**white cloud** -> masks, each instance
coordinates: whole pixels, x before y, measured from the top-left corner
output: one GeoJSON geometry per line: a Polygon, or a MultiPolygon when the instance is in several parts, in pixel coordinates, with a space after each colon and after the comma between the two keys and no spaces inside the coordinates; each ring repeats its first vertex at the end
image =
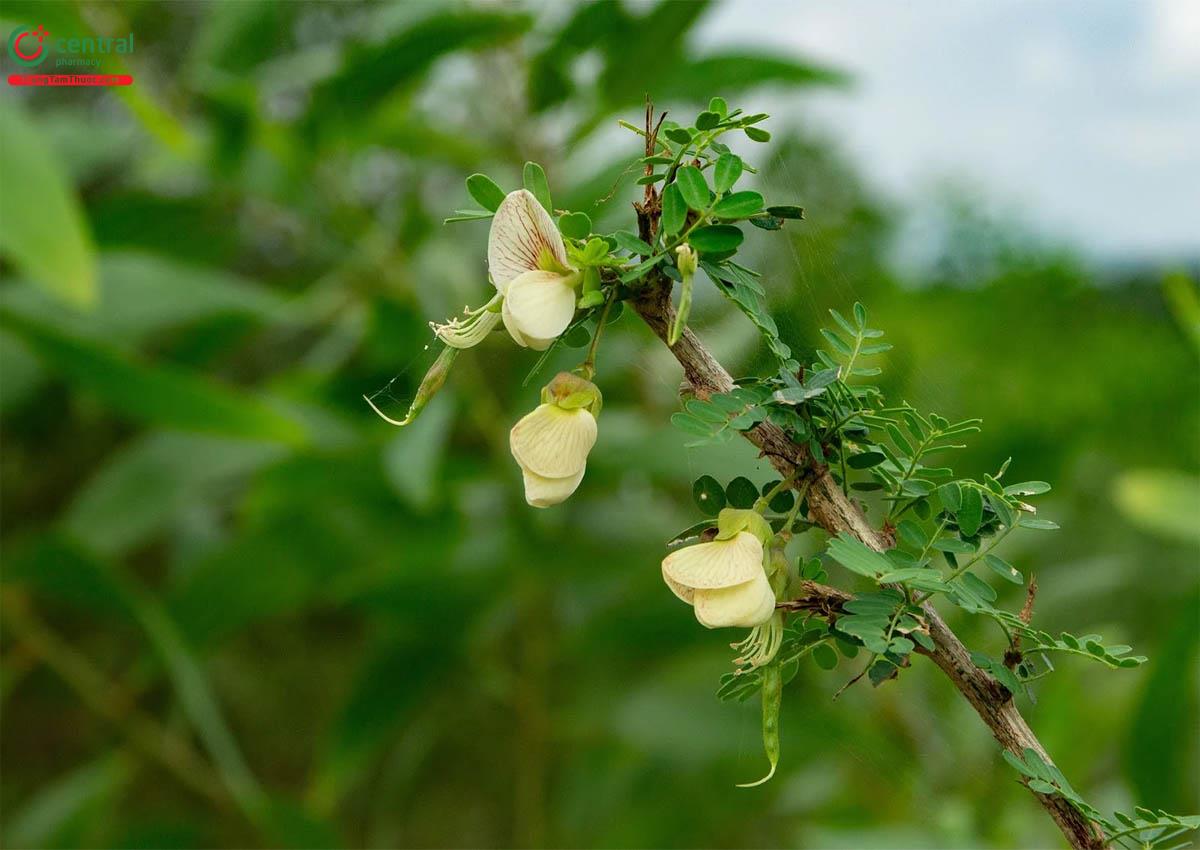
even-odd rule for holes
{"type": "Polygon", "coordinates": [[[1200,177],[1200,5],[1193,0],[1123,1],[1100,4],[1077,0],[1055,2],[999,0],[951,4],[930,0],[895,3],[872,0],[806,4],[785,0],[732,0],[707,18],[701,38],[708,44],[759,44],[829,62],[854,72],[859,82],[850,92],[827,92],[774,104],[780,114],[797,106],[831,126],[870,176],[886,190],[903,198],[917,197],[936,178],[957,176],[1029,211],[1031,217],[1100,255],[1200,253],[1200,177]]]}
{"type": "Polygon", "coordinates": [[[1168,79],[1178,76],[1190,77],[1194,83],[1200,72],[1200,5],[1192,0],[1158,0],[1149,5],[1150,24],[1149,57],[1152,67],[1168,79]]]}

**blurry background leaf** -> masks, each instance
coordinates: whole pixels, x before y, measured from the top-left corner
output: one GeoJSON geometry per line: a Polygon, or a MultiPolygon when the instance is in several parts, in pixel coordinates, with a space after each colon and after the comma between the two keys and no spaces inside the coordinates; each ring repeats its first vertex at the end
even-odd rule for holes
{"type": "Polygon", "coordinates": [[[451,397],[443,392],[431,402],[416,421],[396,432],[384,449],[383,464],[389,480],[403,499],[417,511],[427,511],[432,507],[441,477],[440,470],[442,459],[451,430],[454,405],[451,397]]]}
{"type": "Polygon", "coordinates": [[[410,725],[412,713],[428,695],[427,691],[440,675],[454,674],[450,664],[455,647],[439,639],[436,631],[411,639],[385,635],[363,662],[353,688],[331,733],[329,748],[314,790],[318,801],[331,800],[342,791],[341,785],[353,781],[365,762],[381,745],[387,736],[410,725]]]}
{"type": "Polygon", "coordinates": [[[109,555],[122,554],[156,534],[167,532],[171,523],[193,504],[204,499],[221,499],[239,477],[249,474],[283,454],[279,445],[172,432],[151,432],[138,438],[112,455],[108,463],[80,489],[64,517],[64,529],[96,550],[109,555]]]}
{"type": "Polygon", "coordinates": [[[0,291],[0,305],[22,316],[76,335],[93,337],[110,345],[133,347],[144,341],[146,336],[203,319],[224,316],[246,316],[261,322],[268,320],[278,321],[287,315],[288,302],[276,293],[232,274],[178,262],[168,257],[129,252],[102,254],[99,261],[101,287],[99,301],[85,311],[57,303],[32,286],[15,283],[0,291]]]}
{"type": "Polygon", "coordinates": [[[305,431],[295,421],[253,397],[174,367],[139,362],[101,345],[71,337],[5,311],[0,316],[7,328],[21,337],[48,365],[88,391],[96,394],[115,409],[132,417],[158,424],[237,437],[265,439],[293,443],[303,440],[305,431]]]}
{"type": "Polygon", "coordinates": [[[1178,614],[1172,619],[1167,638],[1158,653],[1149,662],[1149,672],[1131,723],[1126,748],[1126,765],[1141,800],[1156,800],[1155,806],[1181,810],[1194,805],[1197,789],[1194,767],[1198,753],[1194,743],[1189,743],[1188,726],[1193,726],[1197,710],[1198,666],[1200,659],[1200,608],[1193,599],[1178,608],[1178,614]]]}
{"type": "Polygon", "coordinates": [[[0,100],[0,212],[0,252],[48,291],[66,303],[86,308],[96,300],[97,288],[94,250],[86,219],[63,170],[29,116],[8,97],[0,100]]]}
{"type": "Polygon", "coordinates": [[[58,603],[65,603],[96,616],[133,622],[133,608],[126,592],[103,563],[67,538],[55,535],[44,535],[25,542],[15,552],[11,549],[4,575],[4,582],[26,585],[58,603]]]}
{"type": "Polygon", "coordinates": [[[720,91],[727,96],[740,94],[749,89],[766,84],[801,85],[815,85],[846,84],[846,75],[832,69],[782,56],[769,56],[756,51],[722,53],[679,63],[670,68],[658,89],[663,97],[678,97],[701,98],[704,92],[720,91]]]}
{"type": "Polygon", "coordinates": [[[352,45],[344,54],[340,71],[314,91],[310,113],[313,120],[327,121],[332,117],[350,118],[368,111],[386,96],[423,73],[439,58],[457,51],[491,46],[518,36],[532,25],[532,19],[526,15],[499,11],[462,9],[456,12],[437,13],[416,22],[381,43],[352,45]]]}
{"type": "Polygon", "coordinates": [[[130,767],[125,756],[113,753],[79,767],[56,779],[44,788],[20,810],[10,814],[5,832],[7,840],[15,846],[57,847],[83,843],[86,827],[80,828],[80,821],[112,805],[113,800],[123,789],[130,777],[130,767]]]}
{"type": "Polygon", "coordinates": [[[1114,481],[1113,497],[1117,506],[1130,521],[1149,532],[1192,543],[1200,543],[1200,477],[1174,470],[1131,470],[1114,481]]]}

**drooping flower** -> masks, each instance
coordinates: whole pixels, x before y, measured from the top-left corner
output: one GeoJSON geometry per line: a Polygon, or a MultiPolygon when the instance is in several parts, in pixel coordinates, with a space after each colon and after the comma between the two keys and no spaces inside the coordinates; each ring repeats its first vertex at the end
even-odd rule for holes
{"type": "Polygon", "coordinates": [[[764,567],[764,540],[769,538],[770,529],[760,515],[752,511],[725,509],[718,519],[718,534],[716,539],[682,548],[668,555],[661,564],[664,581],[677,597],[693,606],[698,621],[707,628],[759,626],[772,618],[776,600],[764,567]]]}
{"type": "Polygon", "coordinates": [[[576,490],[584,475],[587,457],[596,440],[598,432],[596,418],[602,403],[600,390],[589,381],[568,373],[560,373],[542,391],[542,403],[513,426],[510,433],[510,449],[523,474],[526,500],[531,506],[545,508],[562,502],[576,490]]]}
{"type": "Polygon", "coordinates": [[[508,194],[495,212],[488,240],[488,266],[493,283],[504,298],[501,315],[506,329],[519,345],[537,350],[546,349],[570,324],[576,309],[576,288],[582,276],[569,265],[566,247],[555,223],[533,194],[522,188],[508,194]]]}

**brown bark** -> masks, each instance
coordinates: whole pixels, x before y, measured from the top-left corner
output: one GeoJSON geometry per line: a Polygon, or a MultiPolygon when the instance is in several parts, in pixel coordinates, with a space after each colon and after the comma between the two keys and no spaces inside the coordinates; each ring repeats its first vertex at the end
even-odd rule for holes
{"type": "MultiPolygon", "coordinates": [[[[1020,757],[1026,747],[1035,751],[1048,765],[1053,762],[1014,704],[1011,694],[995,678],[972,663],[967,649],[928,602],[923,606],[934,647],[932,651],[921,650],[944,672],[956,689],[967,699],[1002,747],[1020,757]]],[[[796,473],[795,482],[810,481],[808,495],[810,518],[832,535],[844,530],[875,550],[884,551],[891,543],[872,527],[860,509],[849,500],[825,468],[813,462],[805,448],[791,441],[783,430],[770,423],[761,423],[744,434],[785,478],[796,473]]],[[[671,349],[698,397],[729,391],[735,385],[730,375],[703,345],[689,328],[671,349]]],[[[1034,792],[1040,804],[1048,811],[1072,848],[1094,850],[1108,846],[1102,831],[1062,797],[1034,792]]],[[[633,305],[645,322],[665,344],[673,316],[668,280],[649,281],[633,305]]],[[[838,610],[850,597],[841,591],[811,582],[804,582],[805,596],[792,606],[827,613],[838,610]]]]}

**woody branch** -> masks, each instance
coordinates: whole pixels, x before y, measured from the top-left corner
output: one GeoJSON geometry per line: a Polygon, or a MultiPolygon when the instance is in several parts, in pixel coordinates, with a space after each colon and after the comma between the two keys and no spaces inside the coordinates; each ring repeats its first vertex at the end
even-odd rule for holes
{"type": "MultiPolygon", "coordinates": [[[[1019,756],[1029,747],[1048,764],[1054,763],[1013,702],[1012,694],[991,675],[972,663],[969,652],[929,601],[922,605],[934,649],[919,651],[930,658],[976,711],[1001,747],[1019,756]]],[[[809,519],[832,535],[845,532],[880,553],[891,547],[893,541],[871,525],[860,509],[848,499],[826,468],[814,461],[805,447],[792,441],[780,427],[766,421],[743,433],[784,477],[792,481],[794,487],[807,486],[809,519]]],[[[687,380],[700,398],[734,389],[734,379],[688,328],[679,339],[670,349],[682,367],[687,380]]],[[[670,298],[672,281],[655,269],[646,275],[632,304],[645,323],[666,344],[675,315],[670,298]]],[[[1071,847],[1092,850],[1108,846],[1100,829],[1060,795],[1032,792],[1059,827],[1071,847]]],[[[806,581],[802,598],[791,605],[835,613],[851,597],[838,590],[806,581]]],[[[647,186],[643,200],[634,205],[638,215],[640,237],[650,243],[657,230],[661,204],[652,184],[647,186]]],[[[656,129],[651,108],[646,107],[646,155],[653,154],[656,129]]]]}

